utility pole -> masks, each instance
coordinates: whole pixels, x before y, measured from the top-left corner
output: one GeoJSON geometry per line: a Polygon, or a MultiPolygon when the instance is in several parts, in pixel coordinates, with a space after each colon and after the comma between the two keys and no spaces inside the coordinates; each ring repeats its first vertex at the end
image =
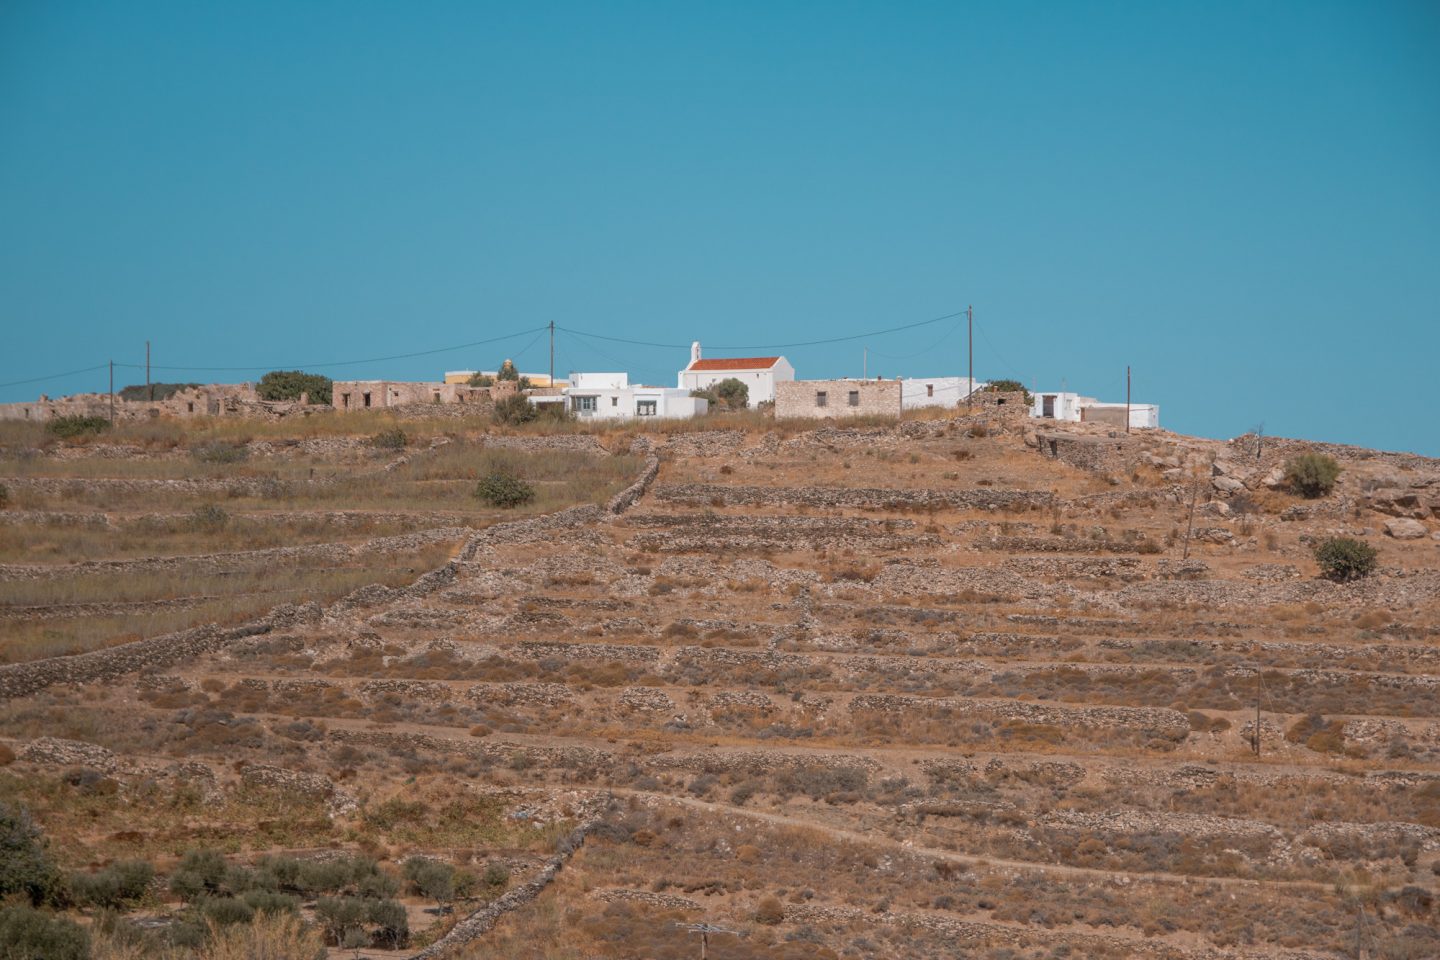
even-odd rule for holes
{"type": "Polygon", "coordinates": [[[109,361],[109,418],[111,426],[114,427],[115,417],[114,380],[114,364],[113,359],[109,361]]]}
{"type": "Polygon", "coordinates": [[[151,345],[149,339],[146,342],[146,382],[149,401],[153,403],[154,399],[154,391],[151,379],[151,345]]]}
{"type": "Polygon", "coordinates": [[[553,319],[549,324],[549,371],[550,381],[549,385],[552,389],[555,387],[554,368],[554,339],[555,325],[553,319]]]}
{"type": "Polygon", "coordinates": [[[974,389],[973,366],[973,305],[967,305],[967,358],[968,362],[967,383],[967,411],[973,412],[973,397],[974,389]]]}
{"type": "Polygon", "coordinates": [[[1127,435],[1130,431],[1131,415],[1131,368],[1127,364],[1126,371],[1126,429],[1127,435]]]}
{"type": "Polygon", "coordinates": [[[1198,474],[1194,479],[1192,485],[1192,496],[1189,511],[1189,517],[1183,552],[1182,555],[1182,560],[1187,559],[1193,530],[1193,521],[1200,481],[1198,474]]]}
{"type": "Polygon", "coordinates": [[[700,956],[701,960],[707,960],[708,954],[708,938],[710,934],[726,934],[734,936],[741,936],[738,932],[707,923],[684,924],[683,927],[690,932],[699,934],[701,938],[701,951],[700,956]]]}
{"type": "Polygon", "coordinates": [[[1261,694],[1263,682],[1260,665],[1256,663],[1255,723],[1253,743],[1254,755],[1259,758],[1261,750],[1261,694]]]}

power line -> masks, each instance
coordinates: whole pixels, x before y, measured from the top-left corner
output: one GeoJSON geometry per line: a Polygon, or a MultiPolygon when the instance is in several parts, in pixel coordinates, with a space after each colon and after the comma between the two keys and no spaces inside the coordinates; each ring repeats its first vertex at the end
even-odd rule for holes
{"type": "MultiPolygon", "coordinates": [[[[156,365],[152,369],[183,371],[239,371],[316,368],[360,365],[427,356],[486,345],[545,331],[547,325],[487,339],[428,350],[395,355],[355,360],[239,366],[202,366],[156,365]]],[[[116,366],[139,367],[139,364],[117,364],[116,366]]]]}
{"type": "Polygon", "coordinates": [[[4,383],[0,383],[0,388],[22,385],[67,377],[89,372],[105,369],[108,364],[99,364],[94,366],[62,373],[51,374],[39,377],[19,380],[4,383]]]}

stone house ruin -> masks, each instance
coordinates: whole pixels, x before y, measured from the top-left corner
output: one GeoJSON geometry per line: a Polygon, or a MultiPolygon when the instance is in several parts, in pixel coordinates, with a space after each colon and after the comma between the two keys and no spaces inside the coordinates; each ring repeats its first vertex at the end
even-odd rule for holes
{"type": "MultiPolygon", "coordinates": [[[[491,388],[439,382],[413,382],[378,380],[337,381],[332,385],[332,407],[341,411],[388,408],[429,404],[488,404],[494,395],[491,388]]],[[[499,386],[509,387],[509,392],[514,392],[514,382],[502,382],[499,386]]]]}
{"type": "MultiPolygon", "coordinates": [[[[252,383],[238,384],[213,384],[184,388],[163,399],[129,400],[117,392],[114,397],[114,413],[117,420],[128,420],[158,417],[243,416],[268,412],[270,405],[259,399],[252,383]]],[[[55,398],[42,394],[36,401],[0,404],[0,420],[45,421],[60,417],[75,416],[109,417],[111,412],[111,395],[107,393],[84,393],[55,398]]]]}
{"type": "Polygon", "coordinates": [[[831,380],[787,381],[776,384],[775,414],[777,418],[840,419],[869,415],[898,417],[902,410],[902,380],[865,380],[837,379],[831,380]]]}

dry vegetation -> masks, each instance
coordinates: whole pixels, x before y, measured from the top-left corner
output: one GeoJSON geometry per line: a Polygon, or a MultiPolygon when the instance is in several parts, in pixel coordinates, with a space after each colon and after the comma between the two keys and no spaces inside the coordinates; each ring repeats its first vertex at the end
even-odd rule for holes
{"type": "MultiPolygon", "coordinates": [[[[82,686],[59,685],[0,704],[0,805],[31,811],[65,872],[144,859],[159,876],[126,917],[162,917],[177,932],[212,915],[175,892],[186,850],[214,850],[253,885],[276,854],[314,863],[361,856],[395,903],[345,927],[332,900],[367,896],[358,887],[282,884],[289,908],[340,958],[347,936],[373,956],[407,956],[542,870],[552,853],[570,859],[555,881],[452,954],[458,957],[681,958],[699,953],[688,924],[710,921],[735,932],[711,938],[711,957],[1427,957],[1440,955],[1436,890],[1440,867],[1440,554],[1434,541],[1384,539],[1363,490],[1385,471],[1440,478],[1436,463],[1354,456],[1331,496],[1313,501],[1264,487],[1200,509],[1184,560],[1190,486],[1144,458],[1110,475],[1045,459],[1015,431],[958,420],[811,430],[738,418],[703,432],[667,430],[652,437],[663,466],[650,492],[623,517],[477,537],[452,576],[427,592],[364,591],[327,611],[193,658],[82,686]],[[1381,552],[1377,574],[1349,585],[1319,579],[1309,544],[1338,530],[1367,537],[1381,552]],[[388,941],[383,910],[404,909],[405,946],[388,941]],[[428,857],[451,882],[415,882],[414,856],[428,857]]],[[[363,583],[409,584],[495,520],[462,489],[482,467],[520,471],[542,491],[523,516],[604,500],[639,473],[640,456],[484,446],[449,423],[402,422],[415,435],[401,464],[363,443],[376,419],[309,418],[299,428],[325,442],[283,447],[267,424],[246,458],[222,467],[196,459],[187,444],[234,440],[229,423],[189,428],[171,451],[159,425],[136,425],[130,457],[6,448],[6,477],[265,479],[290,484],[288,502],[243,495],[221,501],[233,517],[373,511],[470,528],[421,548],[358,557],[352,566],[265,562],[186,575],[141,567],[58,569],[62,560],[233,551],[245,527],[209,532],[68,528],[48,541],[39,516],[0,529],[50,546],[26,563],[56,566],[53,575],[0,580],[6,658],[16,660],[181,625],[248,615],[269,597],[329,601],[363,583]],[[73,604],[136,603],[131,615],[73,604]]],[[[162,513],[153,493],[51,495],[14,484],[9,511],[162,513]]],[[[183,944],[157,934],[144,949],[221,957],[230,937],[305,937],[257,914],[183,944]]],[[[97,956],[123,957],[135,922],[76,903],[67,912],[92,930],[97,956]]],[[[1156,460],[1229,451],[1162,434],[1143,447],[1156,460]]],[[[326,539],[326,527],[296,527],[292,543],[356,543],[389,526],[326,539]]],[[[604,451],[630,451],[630,434],[597,433],[604,451]]]]}

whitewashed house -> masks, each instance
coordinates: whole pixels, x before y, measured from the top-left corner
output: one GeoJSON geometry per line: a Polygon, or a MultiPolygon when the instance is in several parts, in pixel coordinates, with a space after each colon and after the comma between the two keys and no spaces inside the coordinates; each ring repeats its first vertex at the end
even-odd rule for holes
{"type": "Polygon", "coordinates": [[[694,341],[691,348],[691,360],[685,369],[679,372],[678,387],[686,391],[708,389],[724,380],[734,378],[747,385],[749,406],[775,401],[775,383],[795,380],[795,370],[784,357],[763,357],[702,359],[700,341],[694,341]]]}
{"type": "MultiPolygon", "coordinates": [[[[1103,402],[1071,392],[1041,392],[1033,395],[1031,413],[1032,417],[1073,422],[1101,423],[1124,428],[1126,424],[1126,403],[1103,402]]],[[[1159,405],[1132,403],[1129,407],[1129,427],[1142,429],[1159,428],[1159,405]]]]}
{"type": "Polygon", "coordinates": [[[987,384],[964,377],[933,377],[929,378],[909,378],[902,380],[902,409],[915,409],[929,407],[940,407],[951,408],[964,403],[973,391],[984,388],[987,384]]]}
{"type": "Polygon", "coordinates": [[[557,396],[531,396],[530,401],[537,405],[560,402],[576,417],[602,419],[654,418],[664,419],[687,418],[707,413],[708,400],[690,397],[690,390],[629,384],[627,373],[572,373],[567,387],[557,396]]]}

